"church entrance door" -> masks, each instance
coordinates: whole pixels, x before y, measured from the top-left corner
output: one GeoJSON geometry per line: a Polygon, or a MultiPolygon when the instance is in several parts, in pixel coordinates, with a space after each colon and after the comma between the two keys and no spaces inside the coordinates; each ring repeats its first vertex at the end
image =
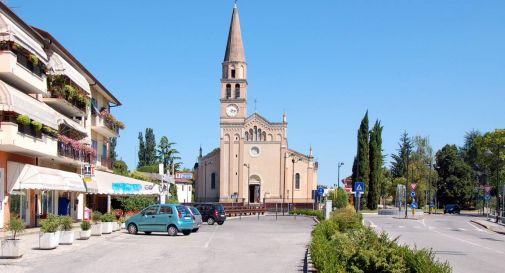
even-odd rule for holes
{"type": "Polygon", "coordinates": [[[260,203],[261,200],[260,195],[260,185],[249,185],[249,203],[260,203]]]}

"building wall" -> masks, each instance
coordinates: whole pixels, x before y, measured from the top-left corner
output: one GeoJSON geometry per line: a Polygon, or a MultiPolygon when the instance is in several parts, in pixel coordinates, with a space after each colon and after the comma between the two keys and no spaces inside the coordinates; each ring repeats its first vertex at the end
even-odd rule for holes
{"type": "Polygon", "coordinates": [[[191,203],[192,201],[192,191],[193,185],[189,183],[180,183],[176,182],[177,188],[177,194],[179,203],[191,203]]]}
{"type": "Polygon", "coordinates": [[[199,160],[199,166],[197,172],[197,181],[196,185],[197,201],[201,202],[212,201],[219,201],[219,192],[221,184],[220,171],[220,153],[221,152],[217,151],[205,157],[204,157],[199,160]],[[216,184],[215,190],[211,188],[211,181],[213,172],[215,174],[216,184]]]}

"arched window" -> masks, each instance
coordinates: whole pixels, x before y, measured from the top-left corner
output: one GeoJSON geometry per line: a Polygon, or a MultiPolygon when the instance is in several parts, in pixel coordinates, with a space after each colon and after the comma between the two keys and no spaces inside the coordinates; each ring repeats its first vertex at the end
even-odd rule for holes
{"type": "Polygon", "coordinates": [[[260,129],[258,129],[258,141],[262,141],[261,137],[262,135],[262,130],[260,129]]]}
{"type": "Polygon", "coordinates": [[[258,139],[258,130],[256,126],[254,126],[254,136],[253,141],[257,141],[258,139]]]}
{"type": "Polygon", "coordinates": [[[300,174],[298,173],[296,173],[295,178],[295,189],[298,190],[300,189],[300,174]]]}
{"type": "Polygon", "coordinates": [[[238,99],[239,99],[241,94],[240,93],[240,84],[236,84],[235,87],[235,98],[238,99]]]}
{"type": "Polygon", "coordinates": [[[245,137],[246,141],[249,141],[249,133],[247,132],[245,132],[245,137]]]}
{"type": "Polygon", "coordinates": [[[250,129],[249,132],[249,141],[253,141],[253,129],[250,129]]]}
{"type": "Polygon", "coordinates": [[[266,134],[266,132],[264,132],[263,131],[262,136],[263,141],[267,141],[266,134]]]}
{"type": "Polygon", "coordinates": [[[233,80],[236,76],[236,70],[233,68],[231,71],[231,78],[233,78],[233,80]]]}
{"type": "Polygon", "coordinates": [[[217,174],[213,173],[211,175],[211,189],[215,189],[216,187],[216,175],[217,174]]]}
{"type": "Polygon", "coordinates": [[[227,99],[231,99],[231,86],[232,85],[228,84],[226,86],[226,97],[227,99]]]}

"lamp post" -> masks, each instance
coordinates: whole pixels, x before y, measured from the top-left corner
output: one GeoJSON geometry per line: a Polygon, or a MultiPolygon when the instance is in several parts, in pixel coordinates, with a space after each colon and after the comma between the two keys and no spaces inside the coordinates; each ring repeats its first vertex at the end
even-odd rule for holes
{"type": "Polygon", "coordinates": [[[496,174],[496,184],[495,188],[496,194],[496,223],[500,222],[499,221],[500,215],[500,194],[499,196],[500,181],[499,174],[501,166],[500,167],[501,163],[500,157],[501,149],[505,147],[505,145],[496,145],[496,150],[494,154],[491,150],[486,150],[484,154],[485,154],[486,157],[490,157],[496,154],[497,160],[495,168],[496,174]]]}
{"type": "Polygon", "coordinates": [[[409,165],[410,149],[409,147],[407,150],[406,167],[406,176],[407,174],[405,185],[405,219],[408,218],[408,211],[407,213],[408,207],[408,181],[409,175],[408,169],[409,165]]]}
{"type": "Polygon", "coordinates": [[[338,192],[340,181],[340,170],[341,166],[345,165],[344,164],[343,162],[339,162],[338,165],[338,173],[337,186],[335,190],[336,193],[335,198],[335,207],[338,200],[338,192]]]}
{"type": "Polygon", "coordinates": [[[247,190],[248,194],[247,193],[248,207],[250,204],[250,198],[249,194],[250,196],[249,190],[250,192],[250,164],[246,163],[248,164],[244,164],[245,168],[246,166],[248,170],[247,178],[248,184],[247,190]]]}

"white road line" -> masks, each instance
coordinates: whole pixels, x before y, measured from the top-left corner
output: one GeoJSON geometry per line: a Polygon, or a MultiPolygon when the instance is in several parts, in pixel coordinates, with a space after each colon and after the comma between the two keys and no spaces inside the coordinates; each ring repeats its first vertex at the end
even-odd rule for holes
{"type": "Polygon", "coordinates": [[[398,226],[400,228],[405,228],[405,226],[400,226],[402,225],[398,226]]]}
{"type": "Polygon", "coordinates": [[[466,229],[462,228],[457,228],[462,231],[466,231],[466,229]]]}
{"type": "Polygon", "coordinates": [[[215,226],[215,228],[212,234],[204,246],[204,248],[208,248],[218,228],[218,226],[215,226]]]}
{"type": "Polygon", "coordinates": [[[425,219],[423,218],[421,222],[424,227],[426,227],[425,219]]]}
{"type": "Polygon", "coordinates": [[[446,234],[442,232],[436,231],[438,230],[433,230],[433,232],[435,232],[443,236],[466,243],[480,248],[486,249],[493,252],[500,254],[505,254],[505,252],[499,251],[496,250],[488,247],[483,246],[479,244],[469,241],[453,236],[446,234]]]}

